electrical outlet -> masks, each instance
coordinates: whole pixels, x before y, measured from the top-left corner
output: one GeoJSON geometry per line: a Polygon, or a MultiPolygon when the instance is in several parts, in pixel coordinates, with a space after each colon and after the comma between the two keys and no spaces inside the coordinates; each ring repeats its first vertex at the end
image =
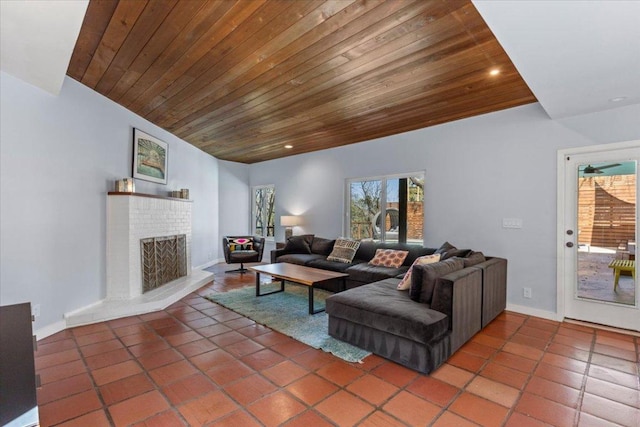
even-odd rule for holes
{"type": "Polygon", "coordinates": [[[41,312],[41,308],[40,304],[36,304],[32,306],[32,315],[37,318],[38,317],[40,316],[41,312]]]}
{"type": "Polygon", "coordinates": [[[532,289],[530,288],[523,288],[523,294],[524,298],[532,298],[532,289]]]}

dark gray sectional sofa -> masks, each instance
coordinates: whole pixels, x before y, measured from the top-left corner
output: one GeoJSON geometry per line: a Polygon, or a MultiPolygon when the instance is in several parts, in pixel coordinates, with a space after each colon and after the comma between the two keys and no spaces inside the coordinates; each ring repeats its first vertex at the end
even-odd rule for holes
{"type": "Polygon", "coordinates": [[[271,262],[288,262],[349,273],[348,290],[330,296],[326,301],[326,311],[329,317],[329,335],[421,372],[428,373],[440,366],[453,353],[506,308],[506,287],[507,259],[497,257],[469,256],[473,251],[461,251],[447,244],[437,249],[412,245],[363,242],[351,264],[328,262],[323,252],[298,254],[272,251],[271,262]],[[409,250],[409,254],[402,267],[395,269],[368,265],[368,260],[373,257],[377,248],[409,250]],[[441,252],[443,260],[432,264],[413,266],[410,290],[399,291],[396,286],[417,257],[441,252]]]}

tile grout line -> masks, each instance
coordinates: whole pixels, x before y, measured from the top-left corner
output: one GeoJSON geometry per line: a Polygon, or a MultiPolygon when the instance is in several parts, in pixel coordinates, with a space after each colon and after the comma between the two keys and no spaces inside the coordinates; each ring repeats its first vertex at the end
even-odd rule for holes
{"type": "Polygon", "coordinates": [[[574,426],[579,426],[580,420],[582,417],[582,407],[583,403],[584,395],[586,391],[586,387],[589,376],[588,374],[591,368],[591,361],[593,356],[595,352],[595,348],[597,340],[597,332],[594,330],[591,344],[588,358],[581,386],[579,393],[578,405],[576,415],[574,419],[574,426]]]}
{"type": "MultiPolygon", "coordinates": [[[[215,386],[216,390],[223,394],[237,405],[238,407],[229,413],[225,414],[208,424],[209,425],[213,425],[223,419],[227,418],[231,415],[238,412],[244,413],[260,424],[262,424],[247,408],[233,397],[227,393],[223,386],[219,385],[204,371],[197,366],[195,366],[191,360],[191,358],[186,356],[181,353],[189,363],[193,367],[210,382],[215,386]]],[[[210,337],[203,336],[199,333],[197,328],[194,328],[189,325],[185,325],[192,331],[196,332],[203,338],[215,345],[216,345],[217,349],[222,349],[221,347],[211,341],[210,337]]],[[[179,300],[179,301],[209,318],[213,318],[213,316],[207,314],[183,300],[179,300]]],[[[195,402],[200,398],[210,393],[210,392],[203,395],[197,396],[180,403],[180,407],[190,402],[195,402]]],[[[209,301],[203,295],[198,294],[198,290],[185,297],[185,299],[193,295],[198,295],[199,298],[209,301]]],[[[175,314],[167,311],[171,316],[182,323],[182,320],[176,317],[175,314]]],[[[172,404],[172,407],[175,407],[181,418],[184,419],[182,413],[178,410],[177,406],[172,404]]],[[[190,425],[185,418],[186,425],[190,425]]],[[[240,382],[243,379],[240,379],[234,382],[240,382]]],[[[217,324],[226,322],[218,322],[216,319],[217,324]]],[[[205,354],[209,352],[199,353],[201,354],[205,354]]],[[[248,336],[247,339],[251,339],[248,336]]]]}

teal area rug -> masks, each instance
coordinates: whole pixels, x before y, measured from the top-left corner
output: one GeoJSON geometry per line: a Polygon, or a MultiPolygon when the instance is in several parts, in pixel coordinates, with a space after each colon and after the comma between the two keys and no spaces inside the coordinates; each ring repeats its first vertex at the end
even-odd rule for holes
{"type": "MultiPolygon", "coordinates": [[[[207,298],[252,320],[304,343],[314,348],[329,352],[342,359],[349,362],[360,362],[371,353],[328,336],[328,315],[324,312],[313,315],[308,314],[308,288],[286,283],[285,292],[259,297],[255,297],[255,287],[248,287],[209,295],[207,298]]],[[[321,290],[314,290],[314,301],[316,309],[324,306],[326,297],[332,294],[321,290]]],[[[279,288],[280,284],[261,284],[261,293],[270,291],[279,288]]]]}

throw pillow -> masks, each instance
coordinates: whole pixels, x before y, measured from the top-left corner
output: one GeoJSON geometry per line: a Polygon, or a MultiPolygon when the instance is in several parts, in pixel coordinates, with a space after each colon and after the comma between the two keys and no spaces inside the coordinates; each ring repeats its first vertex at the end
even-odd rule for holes
{"type": "Polygon", "coordinates": [[[397,250],[389,249],[377,249],[374,257],[369,262],[370,265],[379,266],[389,267],[394,268],[398,268],[402,265],[408,254],[408,251],[397,250]]]}
{"type": "Polygon", "coordinates": [[[253,238],[236,238],[228,240],[229,248],[230,252],[241,250],[253,250],[253,238]]]}
{"type": "Polygon", "coordinates": [[[416,266],[413,271],[412,276],[412,280],[409,295],[411,299],[420,302],[430,304],[431,302],[437,279],[450,273],[465,268],[462,259],[455,257],[450,259],[430,264],[416,266]]]}
{"type": "Polygon", "coordinates": [[[472,251],[469,249],[451,249],[442,254],[441,259],[441,260],[445,260],[453,257],[466,258],[472,251]]]}
{"type": "Polygon", "coordinates": [[[431,255],[427,255],[417,258],[409,269],[406,273],[397,287],[398,290],[407,290],[411,287],[412,279],[412,272],[415,265],[420,265],[429,264],[440,261],[440,254],[433,254],[431,255]]]}
{"type": "Polygon", "coordinates": [[[316,237],[314,237],[311,247],[311,253],[327,256],[331,253],[335,242],[335,240],[316,237]]]}
{"type": "Polygon", "coordinates": [[[338,238],[335,243],[333,249],[331,253],[327,258],[327,260],[345,263],[351,263],[360,244],[359,241],[350,239],[338,238]]]}
{"type": "Polygon", "coordinates": [[[486,259],[482,252],[478,252],[470,251],[472,252],[466,256],[468,257],[463,258],[464,267],[466,268],[472,266],[479,264],[486,261],[486,259]]]}
{"type": "Polygon", "coordinates": [[[298,235],[289,237],[284,248],[284,252],[289,253],[311,254],[311,242],[313,241],[314,235],[310,234],[311,235],[298,235]]]}
{"type": "Polygon", "coordinates": [[[441,254],[445,253],[448,251],[453,249],[454,250],[457,248],[451,244],[447,241],[443,243],[434,253],[441,254]]]}
{"type": "Polygon", "coordinates": [[[354,259],[365,260],[370,260],[374,258],[376,251],[378,247],[377,243],[372,240],[366,239],[362,239],[364,240],[360,240],[360,244],[355,255],[354,259]]]}

